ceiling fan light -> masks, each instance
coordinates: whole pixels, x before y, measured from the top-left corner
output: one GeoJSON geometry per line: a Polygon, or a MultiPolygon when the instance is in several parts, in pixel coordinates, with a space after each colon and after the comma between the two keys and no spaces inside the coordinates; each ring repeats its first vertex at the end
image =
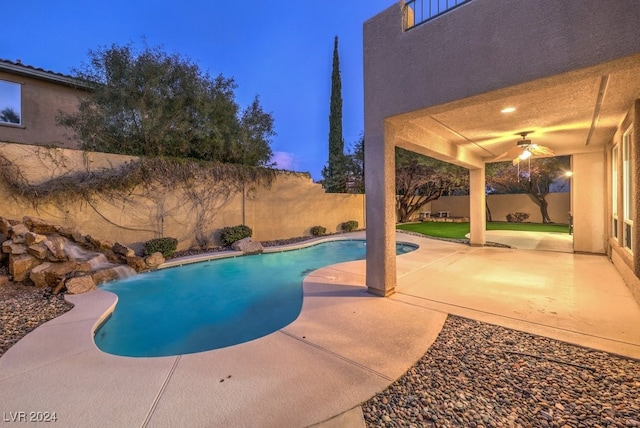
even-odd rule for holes
{"type": "Polygon", "coordinates": [[[532,153],[528,150],[524,150],[519,156],[519,157],[521,160],[525,160],[531,157],[532,155],[532,153]]]}

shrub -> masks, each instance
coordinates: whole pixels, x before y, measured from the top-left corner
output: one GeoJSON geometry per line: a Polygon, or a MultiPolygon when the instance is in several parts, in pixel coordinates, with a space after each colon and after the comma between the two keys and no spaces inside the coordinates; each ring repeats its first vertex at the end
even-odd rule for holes
{"type": "Polygon", "coordinates": [[[350,232],[358,228],[358,222],[353,220],[349,221],[348,221],[341,224],[341,230],[344,232],[350,232]]]}
{"type": "Polygon", "coordinates": [[[220,235],[220,238],[224,246],[229,246],[235,242],[245,238],[252,236],[252,229],[245,225],[236,225],[238,226],[226,227],[222,228],[220,235]]]}
{"type": "Polygon", "coordinates": [[[327,230],[325,227],[321,226],[315,226],[310,229],[311,236],[321,236],[325,235],[327,230]]]}
{"type": "Polygon", "coordinates": [[[528,213],[518,212],[514,212],[516,213],[511,213],[507,214],[506,218],[508,222],[520,223],[529,218],[529,214],[528,213]]]}
{"type": "Polygon", "coordinates": [[[177,249],[178,241],[176,238],[165,237],[163,238],[158,238],[149,240],[144,243],[144,247],[143,252],[145,256],[151,255],[156,252],[162,253],[163,257],[166,259],[171,257],[177,249]]]}

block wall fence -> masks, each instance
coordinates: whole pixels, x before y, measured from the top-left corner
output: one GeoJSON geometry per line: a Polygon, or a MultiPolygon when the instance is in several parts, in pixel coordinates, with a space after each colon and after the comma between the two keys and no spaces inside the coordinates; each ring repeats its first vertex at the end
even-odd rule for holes
{"type": "MultiPolygon", "coordinates": [[[[0,216],[11,219],[22,219],[25,215],[38,217],[56,224],[76,227],[86,234],[122,243],[139,251],[146,240],[161,237],[176,237],[179,242],[178,249],[182,250],[197,245],[196,230],[204,232],[214,245],[219,243],[218,236],[221,227],[245,224],[252,228],[254,241],[268,241],[309,235],[312,226],[325,226],[328,232],[337,232],[344,221],[356,220],[361,228],[365,227],[364,212],[364,195],[348,194],[328,194],[306,174],[278,173],[270,186],[247,186],[239,191],[232,191],[201,204],[196,204],[184,195],[183,189],[151,189],[139,187],[122,197],[95,194],[90,197],[61,202],[39,203],[35,206],[28,201],[11,193],[5,182],[0,183],[0,216]]],[[[25,180],[31,184],[39,184],[75,171],[92,171],[114,168],[136,159],[135,157],[76,150],[6,143],[0,143],[0,156],[18,167],[25,180]]],[[[224,183],[202,182],[199,189],[189,189],[204,194],[222,188],[224,183]]]]}
{"type": "MultiPolygon", "coordinates": [[[[210,201],[204,206],[197,207],[185,197],[181,189],[158,190],[137,188],[122,197],[94,194],[90,198],[34,204],[11,193],[5,182],[0,182],[0,217],[19,220],[25,215],[38,217],[56,224],[76,227],[84,233],[121,243],[139,251],[146,240],[165,236],[178,238],[178,249],[183,250],[198,245],[196,230],[204,232],[213,244],[219,244],[218,235],[221,227],[245,224],[253,229],[253,240],[266,241],[291,238],[309,235],[312,226],[325,226],[328,232],[339,232],[341,223],[352,220],[357,221],[360,228],[365,228],[365,196],[358,194],[328,194],[306,174],[278,173],[271,186],[249,186],[210,201]]],[[[0,143],[0,156],[18,167],[24,179],[31,184],[38,184],[76,171],[94,171],[114,168],[136,159],[135,157],[67,149],[8,143],[0,143]]],[[[505,221],[507,213],[519,211],[530,214],[528,221],[541,222],[539,208],[525,195],[489,195],[487,200],[494,221],[505,221]]],[[[426,205],[422,210],[434,213],[447,210],[453,216],[469,217],[469,196],[452,196],[441,198],[426,205]]],[[[557,223],[567,223],[570,204],[570,193],[555,193],[548,196],[550,218],[557,223]]],[[[204,182],[198,184],[202,193],[219,187],[220,183],[204,182]]]]}

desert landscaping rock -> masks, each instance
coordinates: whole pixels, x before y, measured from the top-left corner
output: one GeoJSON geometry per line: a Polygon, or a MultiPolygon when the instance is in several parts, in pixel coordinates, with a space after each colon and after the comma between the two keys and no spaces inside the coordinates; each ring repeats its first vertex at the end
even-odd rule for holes
{"type": "Polygon", "coordinates": [[[264,250],[263,245],[259,242],[255,242],[251,240],[252,239],[248,237],[235,242],[231,246],[232,250],[241,251],[246,254],[251,254],[262,253],[264,250]]]}
{"type": "MultiPolygon", "coordinates": [[[[0,288],[0,357],[15,343],[38,326],[70,310],[73,306],[65,301],[62,295],[53,295],[49,289],[40,289],[30,286],[8,282],[0,288]]],[[[3,272],[0,268],[0,277],[5,277],[3,272]]]]}
{"type": "Polygon", "coordinates": [[[367,427],[623,427],[640,426],[640,362],[501,327],[462,318],[450,316],[437,339],[424,356],[408,372],[386,389],[362,405],[367,427]]]}
{"type": "Polygon", "coordinates": [[[96,284],[91,276],[82,276],[68,279],[65,283],[65,286],[68,294],[79,294],[94,290],[96,289],[96,284]]]}
{"type": "Polygon", "coordinates": [[[146,266],[149,268],[155,268],[159,266],[166,261],[165,260],[165,259],[160,252],[156,252],[148,256],[145,260],[146,266]]]}

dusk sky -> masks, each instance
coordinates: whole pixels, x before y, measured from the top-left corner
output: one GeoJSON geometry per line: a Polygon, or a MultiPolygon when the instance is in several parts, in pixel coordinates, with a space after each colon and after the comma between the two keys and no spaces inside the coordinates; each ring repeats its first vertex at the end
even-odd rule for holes
{"type": "Polygon", "coordinates": [[[55,2],[36,0],[24,0],[1,20],[0,43],[0,58],[65,74],[87,62],[89,50],[114,44],[123,45],[131,43],[142,49],[144,38],[149,46],[158,46],[168,53],[178,53],[198,64],[200,68],[214,76],[219,74],[234,78],[237,85],[236,101],[244,108],[258,95],[264,110],[273,113],[277,135],[273,138],[272,148],[279,168],[311,173],[315,181],[321,179],[320,172],[328,158],[328,126],[333,40],[338,35],[342,83],[344,140],[347,148],[357,141],[364,127],[363,116],[362,26],[363,22],[398,2],[394,0],[324,0],[270,1],[258,0],[230,1],[210,0],[160,1],[122,0],[85,2],[70,0],[55,2]]]}

